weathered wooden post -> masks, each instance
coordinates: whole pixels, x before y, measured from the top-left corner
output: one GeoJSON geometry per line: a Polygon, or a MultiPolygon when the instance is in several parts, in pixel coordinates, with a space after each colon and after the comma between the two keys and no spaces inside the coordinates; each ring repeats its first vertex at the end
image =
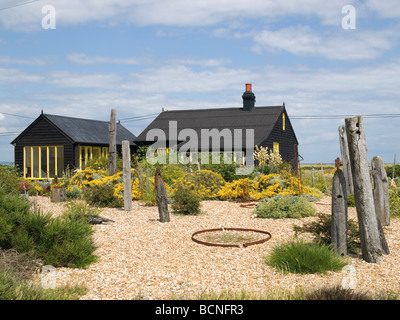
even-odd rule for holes
{"type": "Polygon", "coordinates": [[[332,243],[337,253],[343,255],[347,255],[347,224],[348,212],[347,197],[346,182],[345,177],[343,171],[337,168],[333,178],[332,185],[332,210],[331,231],[331,235],[332,243]]]}
{"type": "Polygon", "coordinates": [[[53,202],[62,202],[66,200],[67,199],[66,194],[66,189],[61,187],[51,187],[50,196],[50,201],[53,202]]]}
{"type": "Polygon", "coordinates": [[[140,165],[139,174],[139,185],[142,186],[143,182],[143,167],[144,166],[140,165]]]}
{"type": "Polygon", "coordinates": [[[349,149],[349,154],[352,174],[354,187],[354,194],[357,213],[362,251],[362,256],[365,261],[371,263],[376,263],[382,261],[382,253],[388,253],[386,241],[380,224],[376,216],[372,191],[372,187],[369,174],[367,148],[363,123],[363,118],[360,116],[350,118],[346,118],[345,120],[349,149]]]}
{"type": "Polygon", "coordinates": [[[343,164],[343,170],[346,181],[346,185],[347,195],[352,194],[354,191],[353,181],[350,162],[348,144],[346,130],[346,126],[340,126],[339,129],[339,136],[340,144],[341,156],[343,164]]]}
{"type": "Polygon", "coordinates": [[[374,183],[373,195],[374,199],[375,209],[376,214],[382,226],[388,226],[390,223],[390,217],[389,194],[389,190],[387,174],[384,165],[382,158],[376,155],[371,161],[372,167],[372,175],[374,183]]]}
{"type": "Polygon", "coordinates": [[[116,110],[112,108],[111,113],[109,127],[109,153],[108,166],[108,170],[109,176],[116,174],[116,162],[117,158],[116,141],[117,130],[116,119],[116,110]]]}
{"type": "Polygon", "coordinates": [[[122,146],[123,168],[123,172],[124,194],[124,210],[127,211],[132,211],[132,192],[131,175],[130,154],[130,144],[128,140],[123,140],[122,142],[122,146]]]}
{"type": "Polygon", "coordinates": [[[149,168],[147,168],[146,175],[146,193],[149,194],[150,190],[149,181],[151,169],[149,168]]]}
{"type": "Polygon", "coordinates": [[[161,168],[157,167],[155,175],[155,186],[156,200],[158,208],[159,214],[160,222],[169,222],[170,220],[170,215],[168,209],[168,201],[166,193],[166,189],[161,174],[160,169],[161,168]]]}

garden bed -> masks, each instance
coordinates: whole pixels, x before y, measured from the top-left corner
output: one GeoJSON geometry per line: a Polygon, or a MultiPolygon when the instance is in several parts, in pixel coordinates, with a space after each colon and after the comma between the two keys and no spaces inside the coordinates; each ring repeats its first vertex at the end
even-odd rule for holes
{"type": "MultiPolygon", "coordinates": [[[[298,219],[269,219],[253,218],[254,208],[244,208],[238,203],[226,201],[203,201],[200,215],[193,216],[171,215],[171,223],[159,223],[157,207],[145,207],[141,201],[134,201],[132,213],[117,209],[103,208],[101,216],[113,220],[114,223],[95,225],[94,239],[98,247],[95,253],[101,258],[86,269],[58,268],[56,272],[56,285],[83,283],[89,291],[80,299],[168,299],[172,297],[193,298],[206,291],[220,292],[224,290],[237,291],[244,290],[262,294],[269,291],[286,289],[293,290],[297,287],[302,287],[307,290],[330,285],[340,284],[343,278],[349,276],[349,272],[330,272],[326,275],[310,274],[284,274],[265,264],[262,258],[269,254],[274,245],[292,240],[294,234],[293,225],[318,219],[314,217],[298,219]],[[237,227],[263,230],[271,233],[272,238],[263,244],[242,248],[231,248],[203,246],[191,240],[192,234],[200,229],[237,227]]],[[[391,251],[390,255],[383,257],[383,262],[378,264],[367,264],[358,257],[348,257],[349,264],[355,267],[355,289],[369,290],[375,293],[382,291],[394,291],[399,293],[400,281],[400,251],[399,247],[400,219],[392,219],[390,227],[385,227],[385,235],[391,251]]],[[[50,211],[56,215],[65,210],[64,203],[51,203],[49,197],[37,197],[38,204],[45,212],[50,211]]],[[[313,203],[319,212],[330,213],[330,197],[313,203]]],[[[356,219],[355,208],[349,208],[349,218],[356,219]]]]}

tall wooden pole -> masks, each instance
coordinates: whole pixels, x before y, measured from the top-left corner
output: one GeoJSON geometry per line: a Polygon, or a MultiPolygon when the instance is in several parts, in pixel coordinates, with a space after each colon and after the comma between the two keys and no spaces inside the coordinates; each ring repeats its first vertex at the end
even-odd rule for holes
{"type": "Polygon", "coordinates": [[[348,140],[350,161],[354,187],[354,195],[358,219],[362,252],[362,256],[365,261],[371,263],[376,263],[382,261],[382,255],[384,252],[383,244],[387,246],[383,233],[382,228],[376,216],[372,191],[372,187],[369,174],[367,148],[363,123],[363,118],[360,116],[356,117],[350,118],[345,118],[346,132],[348,140]]]}
{"type": "Polygon", "coordinates": [[[333,178],[332,185],[332,212],[331,231],[331,235],[332,243],[337,253],[343,255],[347,255],[347,226],[348,210],[347,199],[346,182],[344,174],[342,170],[338,169],[335,173],[333,178]]]}
{"type": "Polygon", "coordinates": [[[372,168],[372,175],[374,183],[374,187],[373,192],[375,208],[376,214],[382,226],[390,226],[390,217],[389,194],[389,190],[387,174],[384,165],[382,158],[378,156],[374,156],[371,162],[372,168]]]}
{"type": "Polygon", "coordinates": [[[109,126],[109,151],[108,168],[108,172],[110,176],[116,174],[116,162],[117,158],[116,143],[117,128],[116,121],[116,110],[112,108],[109,126]]]}
{"type": "Polygon", "coordinates": [[[132,193],[131,176],[130,155],[130,144],[128,140],[123,140],[122,143],[122,147],[123,167],[123,171],[124,193],[124,210],[127,211],[132,211],[132,193]]]}
{"type": "Polygon", "coordinates": [[[346,127],[344,126],[340,126],[339,129],[339,136],[341,155],[343,166],[343,172],[345,177],[346,183],[346,185],[347,195],[352,194],[354,191],[353,180],[351,170],[351,169],[348,146],[346,131],[346,127]]]}

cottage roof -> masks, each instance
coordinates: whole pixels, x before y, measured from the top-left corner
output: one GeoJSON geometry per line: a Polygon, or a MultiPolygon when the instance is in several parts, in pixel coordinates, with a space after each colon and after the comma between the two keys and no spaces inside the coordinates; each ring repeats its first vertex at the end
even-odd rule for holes
{"type": "MultiPolygon", "coordinates": [[[[86,119],[71,117],[48,114],[41,114],[36,120],[15,139],[12,143],[16,142],[23,136],[28,133],[30,128],[36,124],[41,117],[47,120],[74,143],[97,144],[109,144],[108,121],[103,121],[86,119]]],[[[129,140],[131,145],[134,145],[133,140],[137,137],[119,123],[117,123],[117,133],[116,142],[119,146],[123,140],[129,140]]]]}
{"type": "Polygon", "coordinates": [[[278,119],[285,110],[285,105],[281,106],[256,107],[249,111],[244,111],[243,108],[227,108],[207,109],[164,111],[157,116],[150,124],[135,140],[136,143],[146,143],[146,136],[150,129],[160,129],[164,131],[168,141],[169,137],[169,121],[177,121],[177,129],[178,133],[183,129],[189,128],[195,130],[199,138],[201,134],[201,129],[211,129],[215,128],[220,131],[226,128],[231,130],[233,135],[234,129],[242,129],[243,142],[242,145],[245,146],[245,129],[254,129],[254,141],[255,145],[259,145],[267,139],[278,119]]]}

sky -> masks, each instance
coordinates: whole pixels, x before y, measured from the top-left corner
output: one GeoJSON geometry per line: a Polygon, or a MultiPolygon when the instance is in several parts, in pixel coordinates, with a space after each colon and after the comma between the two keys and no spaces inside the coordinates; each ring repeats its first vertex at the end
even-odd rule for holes
{"type": "Polygon", "coordinates": [[[345,117],[363,115],[369,159],[376,155],[381,156],[386,163],[393,163],[395,154],[400,161],[400,6],[399,0],[287,0],[283,1],[263,0],[101,0],[0,0],[0,162],[14,162],[14,147],[9,143],[43,112],[53,114],[109,121],[112,107],[116,109],[118,120],[136,136],[163,110],[241,107],[245,83],[251,83],[256,97],[256,106],[284,105],[299,141],[299,151],[304,163],[333,163],[340,154],[338,127],[344,124],[345,117]]]}

